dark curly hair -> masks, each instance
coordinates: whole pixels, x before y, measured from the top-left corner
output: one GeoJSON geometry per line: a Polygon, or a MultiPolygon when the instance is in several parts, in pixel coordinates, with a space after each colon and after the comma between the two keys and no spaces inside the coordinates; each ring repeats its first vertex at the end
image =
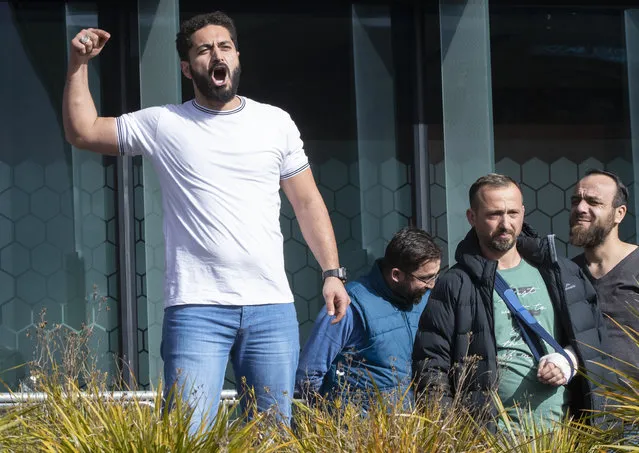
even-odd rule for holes
{"type": "Polygon", "coordinates": [[[383,263],[383,267],[387,270],[394,268],[398,268],[406,272],[413,272],[426,263],[435,260],[441,260],[442,255],[442,251],[435,243],[432,237],[426,231],[413,227],[405,227],[396,233],[387,246],[385,252],[383,263]]]}
{"type": "Polygon", "coordinates": [[[180,30],[176,36],[176,47],[181,61],[189,61],[188,53],[192,45],[191,36],[197,31],[209,25],[215,25],[224,27],[228,30],[232,41],[236,49],[238,48],[237,32],[233,20],[227,15],[219,10],[212,13],[197,15],[181,23],[180,30]]]}

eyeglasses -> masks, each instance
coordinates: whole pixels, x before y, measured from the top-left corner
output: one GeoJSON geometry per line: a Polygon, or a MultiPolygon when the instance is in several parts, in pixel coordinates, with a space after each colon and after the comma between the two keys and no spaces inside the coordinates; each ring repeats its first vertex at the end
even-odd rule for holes
{"type": "Polygon", "coordinates": [[[435,274],[427,278],[421,277],[419,277],[410,272],[403,271],[405,272],[405,273],[419,281],[425,284],[430,284],[436,281],[440,274],[440,271],[435,274]]]}

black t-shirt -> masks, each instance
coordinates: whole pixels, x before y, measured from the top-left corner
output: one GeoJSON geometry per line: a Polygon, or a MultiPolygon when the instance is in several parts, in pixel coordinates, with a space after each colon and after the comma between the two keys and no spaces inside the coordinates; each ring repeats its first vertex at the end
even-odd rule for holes
{"type": "MultiPolygon", "coordinates": [[[[583,253],[572,260],[578,264],[589,279],[597,292],[599,306],[604,316],[608,333],[608,352],[613,356],[639,367],[639,348],[623,330],[609,319],[611,318],[623,326],[629,327],[639,333],[639,248],[634,250],[605,275],[598,279],[593,277],[589,271],[583,253]]],[[[639,369],[631,367],[613,359],[613,367],[639,380],[639,369]]]]}

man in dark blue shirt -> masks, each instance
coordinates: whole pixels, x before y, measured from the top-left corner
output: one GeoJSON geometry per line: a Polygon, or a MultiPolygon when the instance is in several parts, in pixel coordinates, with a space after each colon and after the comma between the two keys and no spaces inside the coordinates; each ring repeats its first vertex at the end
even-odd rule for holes
{"type": "Polygon", "coordinates": [[[376,261],[368,275],[346,285],[351,303],[342,322],[333,324],[324,307],[316,319],[313,331],[302,352],[296,376],[296,387],[308,401],[318,394],[332,398],[339,394],[351,400],[356,392],[360,403],[366,407],[369,398],[378,392],[391,397],[408,395],[411,376],[411,355],[419,318],[426,304],[429,291],[433,286],[439,273],[441,261],[441,251],[427,232],[416,228],[408,227],[397,232],[386,248],[384,258],[376,261]]]}

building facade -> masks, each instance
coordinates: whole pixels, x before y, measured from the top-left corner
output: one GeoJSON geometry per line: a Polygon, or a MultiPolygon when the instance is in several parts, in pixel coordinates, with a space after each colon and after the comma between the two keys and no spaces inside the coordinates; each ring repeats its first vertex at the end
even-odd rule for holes
{"type": "MultiPolygon", "coordinates": [[[[343,2],[216,2],[212,5],[236,19],[243,70],[239,94],[287,109],[299,127],[313,171],[332,218],[342,262],[355,278],[367,270],[397,229],[412,223],[431,231],[445,250],[445,264],[452,262],[455,246],[469,228],[465,219],[468,186],[478,177],[492,171],[508,174],[523,184],[527,221],[542,234],[556,233],[561,252],[572,257],[578,252],[567,243],[571,188],[588,168],[603,168],[618,173],[631,190],[631,207],[620,231],[624,240],[636,242],[639,161],[639,1],[625,5],[563,6],[547,1],[519,7],[486,0],[395,1],[343,2]]],[[[142,159],[105,157],[74,148],[64,141],[61,108],[69,41],[82,28],[99,27],[111,32],[112,39],[90,68],[90,84],[100,115],[111,116],[153,105],[182,102],[193,96],[191,85],[181,78],[174,42],[180,19],[211,10],[211,2],[188,0],[121,1],[0,2],[0,35],[2,39],[0,89],[0,379],[14,390],[28,370],[14,367],[32,359],[34,344],[30,333],[45,309],[47,322],[79,329],[83,324],[93,326],[92,348],[102,369],[117,375],[116,357],[128,364],[123,377],[145,389],[157,383],[163,369],[159,352],[163,308],[162,281],[164,266],[161,194],[152,167],[142,159]]],[[[281,224],[285,240],[286,269],[294,294],[303,342],[322,303],[320,269],[304,242],[290,206],[283,197],[281,224]]]]}

